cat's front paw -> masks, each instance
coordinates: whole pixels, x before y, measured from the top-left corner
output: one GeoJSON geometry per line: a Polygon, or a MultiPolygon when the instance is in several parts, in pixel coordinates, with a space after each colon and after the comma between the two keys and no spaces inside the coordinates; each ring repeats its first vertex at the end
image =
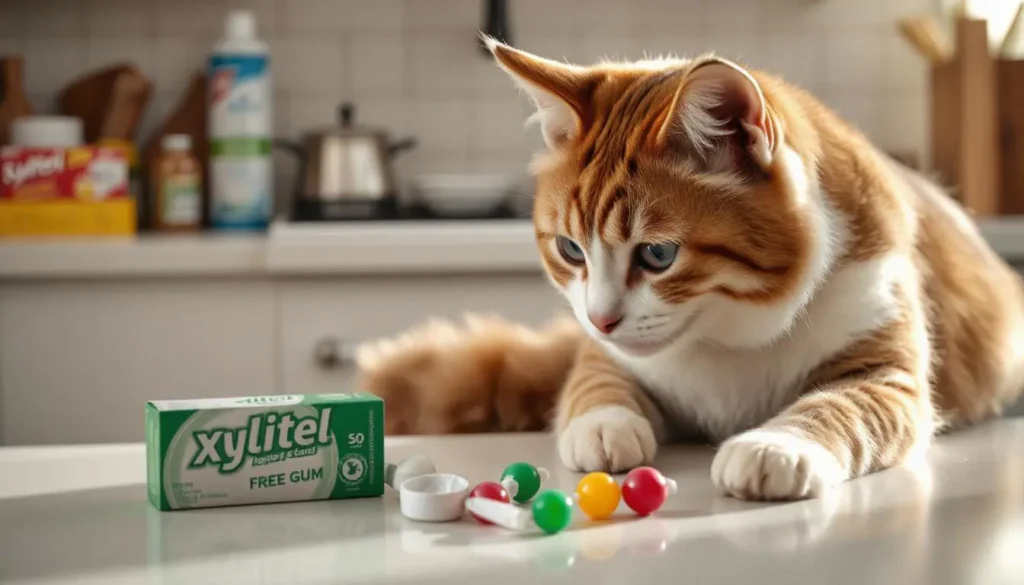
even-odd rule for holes
{"type": "Polygon", "coordinates": [[[559,454],[564,465],[573,470],[583,472],[598,471],[621,472],[652,462],[657,448],[657,443],[652,425],[647,419],[627,408],[619,406],[609,406],[592,410],[573,418],[561,432],[558,441],[559,454]]]}
{"type": "Polygon", "coordinates": [[[726,495],[749,500],[793,500],[818,497],[828,489],[846,480],[849,476],[836,457],[820,444],[788,432],[780,430],[755,429],[727,440],[721,447],[713,460],[711,472],[713,482],[726,495]]]}

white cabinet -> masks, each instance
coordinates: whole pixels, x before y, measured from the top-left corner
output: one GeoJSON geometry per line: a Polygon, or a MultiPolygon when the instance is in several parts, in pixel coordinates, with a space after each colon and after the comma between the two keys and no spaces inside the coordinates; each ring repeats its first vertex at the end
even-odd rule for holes
{"type": "Polygon", "coordinates": [[[136,441],[143,439],[143,408],[146,400],[268,393],[275,392],[275,360],[274,291],[271,281],[209,280],[178,280],[124,281],[54,281],[6,282],[0,289],[0,445],[136,441]]]}
{"type": "Polygon", "coordinates": [[[561,300],[539,271],[510,274],[363,276],[346,275],[327,278],[162,279],[36,280],[0,283],[0,445],[140,441],[143,436],[143,406],[147,400],[283,393],[318,393],[351,389],[352,364],[321,365],[313,356],[319,342],[335,339],[344,347],[396,333],[432,317],[457,318],[466,311],[494,312],[521,322],[541,324],[561,308],[561,300]]]}
{"type": "Polygon", "coordinates": [[[280,283],[280,358],[282,393],[317,393],[351,389],[353,365],[345,359],[350,350],[362,342],[396,334],[433,317],[460,318],[465,312],[494,312],[506,318],[529,324],[541,324],[551,318],[562,305],[560,298],[539,271],[516,274],[506,274],[354,277],[325,280],[291,280],[280,283]],[[338,360],[316,360],[317,351],[338,351],[338,360]]]}

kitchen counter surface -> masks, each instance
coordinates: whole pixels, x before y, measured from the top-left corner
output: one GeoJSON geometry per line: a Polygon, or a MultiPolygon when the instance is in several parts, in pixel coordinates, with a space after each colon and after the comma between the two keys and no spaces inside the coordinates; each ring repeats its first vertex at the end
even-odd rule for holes
{"type": "MultiPolygon", "coordinates": [[[[226,277],[321,276],[357,274],[442,273],[484,273],[541,272],[532,224],[527,220],[355,222],[340,224],[303,224],[275,223],[267,234],[240,235],[144,235],[133,239],[0,240],[0,280],[226,277]]],[[[994,249],[1012,262],[1024,262],[1024,216],[981,221],[981,230],[994,249]]]]}
{"type": "Polygon", "coordinates": [[[291,224],[277,221],[266,234],[203,234],[145,235],[135,238],[102,238],[0,241],[0,280],[110,278],[174,278],[208,276],[248,276],[423,273],[540,272],[540,265],[531,222],[523,220],[355,222],[340,224],[291,224]]]}
{"type": "MultiPolygon", "coordinates": [[[[850,482],[819,500],[782,504],[745,503],[715,496],[707,475],[713,451],[696,446],[663,449],[656,466],[679,483],[679,491],[656,516],[638,520],[622,509],[613,521],[596,526],[579,517],[571,529],[551,537],[515,534],[465,521],[452,524],[419,524],[402,518],[394,492],[375,499],[284,504],[160,513],[147,504],[142,445],[0,448],[0,582],[68,584],[173,583],[414,583],[418,584],[631,583],[900,584],[1024,584],[1024,420],[1004,420],[941,438],[923,461],[850,482]]],[[[539,434],[388,439],[385,452],[392,461],[416,452],[430,456],[441,470],[465,475],[472,482],[495,478],[507,463],[523,458],[552,470],[551,485],[571,491],[579,476],[557,465],[552,438],[539,434]]]]}

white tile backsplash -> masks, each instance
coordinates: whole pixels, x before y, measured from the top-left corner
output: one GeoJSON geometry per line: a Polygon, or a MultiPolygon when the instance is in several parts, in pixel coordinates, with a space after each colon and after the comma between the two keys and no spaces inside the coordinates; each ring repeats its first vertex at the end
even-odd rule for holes
{"type": "Polygon", "coordinates": [[[827,92],[823,98],[830,106],[834,110],[848,122],[860,131],[870,133],[872,128],[878,128],[880,119],[877,113],[880,108],[878,102],[879,96],[866,92],[861,92],[840,89],[827,92]]]}
{"type": "Polygon", "coordinates": [[[759,29],[766,32],[768,36],[783,35],[811,35],[832,29],[819,23],[821,16],[820,11],[816,6],[837,0],[770,0],[765,2],[756,2],[755,12],[759,29]]]}
{"type": "MultiPolygon", "coordinates": [[[[522,126],[530,110],[528,100],[478,48],[476,35],[483,22],[482,0],[0,0],[0,53],[25,53],[29,97],[47,112],[57,91],[74,77],[124,58],[136,62],[156,84],[155,100],[143,122],[141,140],[178,101],[191,73],[204,67],[207,54],[222,32],[224,15],[230,8],[249,8],[256,14],[259,33],[271,46],[275,92],[275,134],[289,136],[336,121],[338,104],[347,99],[356,103],[358,122],[388,128],[395,137],[411,133],[421,141],[417,150],[403,155],[397,167],[404,172],[503,171],[523,168],[541,141],[538,129],[522,126]]],[[[935,0],[510,0],[513,44],[546,57],[589,64],[601,57],[632,58],[663,54],[692,56],[711,51],[769,69],[806,88],[843,113],[884,148],[921,152],[926,136],[925,65],[893,31],[896,17],[934,8],[935,0]]],[[[275,156],[278,186],[288,184],[294,170],[287,156],[275,156]]]]}
{"type": "Polygon", "coordinates": [[[581,64],[588,64],[594,62],[598,56],[591,52],[589,44],[582,42],[584,36],[562,36],[557,33],[540,31],[528,31],[517,35],[515,45],[524,50],[553,60],[581,64]]]}
{"type": "Polygon", "coordinates": [[[870,86],[878,79],[878,51],[877,34],[872,31],[848,31],[843,33],[832,35],[825,40],[823,47],[825,60],[828,65],[823,73],[823,81],[828,87],[862,89],[870,86]]]}
{"type": "Polygon", "coordinates": [[[87,40],[84,36],[60,37],[33,36],[24,41],[25,58],[24,63],[24,75],[27,94],[50,94],[54,99],[60,90],[86,71],[86,62],[87,40]]]}
{"type": "Polygon", "coordinates": [[[387,131],[394,141],[411,135],[410,128],[410,102],[400,97],[381,97],[377,95],[365,95],[355,94],[350,102],[354,105],[356,123],[362,126],[368,126],[387,131]]]}
{"type": "Polygon", "coordinates": [[[714,36],[714,53],[746,66],[755,67],[762,61],[768,40],[760,35],[745,33],[731,33],[721,33],[714,36]]]}
{"type": "Polygon", "coordinates": [[[156,47],[145,38],[131,37],[91,36],[87,39],[85,64],[88,70],[104,68],[119,63],[129,63],[135,65],[141,72],[150,72],[156,70],[156,47]]]}
{"type": "Polygon", "coordinates": [[[825,61],[827,65],[823,77],[824,84],[834,87],[862,91],[875,89],[879,90],[902,89],[923,91],[926,80],[926,64],[921,58],[896,38],[883,32],[868,30],[855,30],[830,36],[824,43],[825,61]]]}
{"type": "Polygon", "coordinates": [[[470,131],[473,120],[472,103],[468,97],[460,98],[453,97],[441,100],[417,100],[411,104],[410,130],[419,140],[418,150],[433,155],[444,153],[467,153],[470,149],[470,131]]]}
{"type": "Polygon", "coordinates": [[[327,34],[323,36],[304,35],[300,37],[278,39],[270,43],[273,57],[272,72],[275,87],[292,94],[301,95],[305,93],[333,93],[339,96],[348,88],[349,66],[349,39],[334,35],[327,34]]]}
{"type": "Polygon", "coordinates": [[[590,10],[591,0],[577,2],[544,0],[514,0],[508,4],[512,23],[518,33],[534,32],[552,33],[573,38],[584,30],[580,21],[579,14],[582,10],[590,10]]]}
{"type": "MultiPolygon", "coordinates": [[[[44,35],[48,36],[63,35],[80,35],[86,32],[86,2],[79,0],[37,0],[35,1],[21,1],[23,32],[28,35],[44,35]]],[[[15,4],[20,0],[13,0],[15,4]]]]}
{"type": "MultiPolygon", "coordinates": [[[[935,10],[939,2],[934,0],[804,0],[804,6],[810,13],[815,15],[818,26],[831,29],[854,28],[873,28],[887,31],[893,29],[893,23],[899,18],[906,16],[935,10]]],[[[783,0],[783,3],[796,3],[798,7],[800,0],[783,0]]]]}
{"type": "Polygon", "coordinates": [[[404,94],[407,79],[405,49],[401,37],[358,34],[352,36],[348,65],[350,69],[351,85],[353,92],[374,92],[404,94]]]}
{"type": "Polygon", "coordinates": [[[770,5],[777,2],[777,0],[768,0],[764,2],[752,2],[748,0],[713,0],[715,1],[706,3],[707,11],[705,18],[706,31],[711,34],[726,33],[732,35],[755,35],[768,32],[761,19],[762,12],[766,4],[770,5]]]}
{"type": "Polygon", "coordinates": [[[339,31],[346,27],[346,4],[339,0],[295,0],[284,4],[283,17],[283,27],[285,35],[292,35],[310,32],[329,31],[339,31]]]}
{"type": "Polygon", "coordinates": [[[406,28],[410,30],[448,30],[471,31],[481,27],[484,15],[481,9],[482,0],[405,0],[405,20],[406,28]]]}
{"type": "Polygon", "coordinates": [[[321,129],[329,125],[338,124],[340,101],[336,95],[329,93],[324,94],[298,94],[288,95],[286,103],[281,105],[287,112],[287,124],[292,130],[289,134],[296,138],[300,137],[303,133],[321,129]]]}
{"type": "Polygon", "coordinates": [[[156,31],[157,35],[169,35],[193,37],[208,39],[217,38],[223,29],[223,21],[228,5],[222,0],[176,0],[170,1],[136,0],[137,2],[149,4],[155,7],[156,31]]]}
{"type": "MultiPolygon", "coordinates": [[[[405,0],[332,0],[341,6],[343,17],[338,23],[344,30],[365,32],[370,31],[395,33],[401,31],[405,25],[405,0]]],[[[285,0],[288,12],[301,5],[306,0],[285,0]]],[[[432,4],[434,0],[419,0],[432,4]]]]}
{"type": "Polygon", "coordinates": [[[475,86],[475,77],[471,74],[472,62],[470,58],[484,60],[484,56],[478,52],[473,42],[472,31],[467,31],[467,35],[461,36],[450,33],[437,33],[429,34],[411,33],[405,39],[406,60],[409,64],[409,76],[410,90],[413,96],[435,99],[438,95],[467,96],[475,86]]]}
{"type": "Polygon", "coordinates": [[[507,153],[477,153],[471,156],[470,163],[474,172],[486,174],[521,175],[530,162],[533,152],[509,152],[507,153]]]}
{"type": "Polygon", "coordinates": [[[0,2],[0,38],[9,41],[15,40],[20,41],[24,34],[24,7],[20,2],[0,2]]]}
{"type": "Polygon", "coordinates": [[[606,33],[588,31],[579,42],[586,57],[584,61],[588,63],[602,61],[608,61],[617,62],[627,60],[635,60],[641,58],[643,51],[637,39],[630,36],[616,36],[606,33]]]}
{"type": "Polygon", "coordinates": [[[147,73],[153,78],[155,87],[161,91],[182,91],[195,72],[204,70],[206,61],[212,43],[193,37],[161,36],[153,40],[155,68],[147,73]]]}
{"type": "Polygon", "coordinates": [[[91,35],[114,35],[135,38],[149,36],[155,31],[156,15],[149,7],[147,3],[136,0],[86,0],[86,32],[91,35]]]}
{"type": "Polygon", "coordinates": [[[404,177],[403,184],[410,184],[416,175],[460,173],[472,173],[481,172],[473,165],[474,161],[468,152],[454,153],[440,153],[421,150],[417,150],[404,155],[396,161],[396,170],[404,177]]]}
{"type": "Polygon", "coordinates": [[[919,151],[921,145],[927,142],[927,122],[929,114],[925,103],[912,93],[894,91],[875,101],[879,106],[872,137],[893,151],[916,153],[923,156],[919,151]]]}
{"type": "Polygon", "coordinates": [[[811,92],[818,92],[822,75],[823,61],[821,47],[821,39],[816,35],[778,34],[765,39],[763,48],[754,58],[757,66],[811,92]]]}
{"type": "Polygon", "coordinates": [[[633,34],[636,11],[630,1],[614,0],[592,0],[586,4],[584,9],[576,8],[575,20],[585,33],[592,35],[610,33],[614,35],[633,34]]]}
{"type": "Polygon", "coordinates": [[[670,35],[663,33],[650,33],[642,35],[637,41],[637,45],[640,50],[642,57],[654,58],[661,57],[693,58],[709,51],[709,44],[705,35],[699,32],[690,32],[683,35],[670,35]]]}
{"type": "Polygon", "coordinates": [[[0,33],[0,55],[19,55],[24,53],[25,42],[22,38],[14,36],[5,36],[0,33]]]}
{"type": "Polygon", "coordinates": [[[639,39],[644,40],[647,35],[654,35],[658,37],[674,37],[682,40],[694,33],[705,32],[709,2],[688,2],[683,6],[676,0],[635,0],[632,4],[633,13],[632,15],[634,32],[639,39]]]}
{"type": "Polygon", "coordinates": [[[526,100],[517,100],[512,98],[496,99],[475,99],[471,105],[473,112],[473,119],[471,125],[471,139],[474,153],[484,153],[521,152],[529,146],[535,146],[533,138],[541,134],[537,126],[525,127],[529,112],[526,100]]]}

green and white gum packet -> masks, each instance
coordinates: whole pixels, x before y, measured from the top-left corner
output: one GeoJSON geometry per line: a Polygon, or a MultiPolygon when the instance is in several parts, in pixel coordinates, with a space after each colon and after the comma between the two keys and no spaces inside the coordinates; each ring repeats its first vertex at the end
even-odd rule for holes
{"type": "Polygon", "coordinates": [[[159,510],[172,510],[253,504],[381,496],[384,490],[384,404],[381,398],[365,393],[345,394],[287,395],[193,400],[149,401],[146,406],[147,477],[149,500],[159,510]]]}

